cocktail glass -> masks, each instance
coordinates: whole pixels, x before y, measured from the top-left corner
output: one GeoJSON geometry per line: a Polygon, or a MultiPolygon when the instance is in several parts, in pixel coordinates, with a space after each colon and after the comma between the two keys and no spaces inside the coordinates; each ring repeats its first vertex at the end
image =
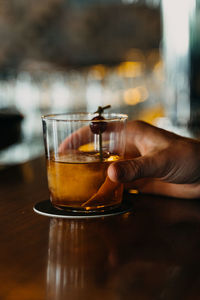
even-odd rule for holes
{"type": "Polygon", "coordinates": [[[42,116],[44,141],[47,163],[47,171],[48,183],[52,205],[60,209],[70,210],[82,212],[93,211],[104,211],[119,205],[122,201],[123,185],[118,183],[112,182],[107,175],[107,170],[110,164],[117,160],[123,159],[125,148],[125,124],[127,119],[127,115],[121,114],[103,114],[103,120],[93,120],[96,114],[82,113],[77,114],[55,114],[42,116]],[[91,126],[99,126],[103,128],[103,132],[97,131],[97,133],[92,132],[91,126]]]}

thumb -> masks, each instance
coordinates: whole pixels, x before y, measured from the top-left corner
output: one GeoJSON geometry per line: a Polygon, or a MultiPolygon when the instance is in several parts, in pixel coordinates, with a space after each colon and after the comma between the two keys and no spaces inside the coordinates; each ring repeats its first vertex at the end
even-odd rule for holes
{"type": "Polygon", "coordinates": [[[108,169],[108,175],[112,182],[122,182],[124,183],[127,182],[135,181],[134,180],[146,177],[161,177],[165,174],[162,174],[163,169],[163,165],[162,160],[157,159],[155,155],[149,156],[142,156],[134,159],[121,161],[118,161],[111,164],[108,169]]]}

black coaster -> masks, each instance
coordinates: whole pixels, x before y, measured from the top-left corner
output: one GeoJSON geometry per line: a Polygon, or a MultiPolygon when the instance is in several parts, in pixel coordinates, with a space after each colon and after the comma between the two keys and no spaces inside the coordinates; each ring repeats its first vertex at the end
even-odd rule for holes
{"type": "Polygon", "coordinates": [[[41,215],[50,217],[59,218],[76,219],[91,218],[95,218],[104,217],[122,214],[126,213],[132,210],[133,208],[133,203],[130,201],[124,200],[121,204],[121,205],[108,211],[104,212],[77,212],[60,210],[53,207],[49,199],[38,203],[33,207],[33,210],[37,213],[41,215]]]}

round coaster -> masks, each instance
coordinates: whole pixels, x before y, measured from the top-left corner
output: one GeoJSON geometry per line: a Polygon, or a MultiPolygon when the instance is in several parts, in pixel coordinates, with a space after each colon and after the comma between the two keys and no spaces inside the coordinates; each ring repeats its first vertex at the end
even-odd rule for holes
{"type": "Polygon", "coordinates": [[[38,203],[33,207],[33,210],[37,213],[41,215],[50,217],[74,219],[91,218],[95,218],[104,217],[122,214],[126,213],[132,210],[133,208],[133,203],[130,201],[124,200],[121,204],[121,205],[106,212],[77,212],[60,210],[53,207],[49,199],[38,203]]]}

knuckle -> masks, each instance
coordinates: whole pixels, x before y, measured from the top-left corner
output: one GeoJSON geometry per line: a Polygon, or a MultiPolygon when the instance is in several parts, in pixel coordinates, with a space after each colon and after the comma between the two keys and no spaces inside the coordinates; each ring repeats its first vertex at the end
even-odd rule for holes
{"type": "Polygon", "coordinates": [[[130,167],[129,174],[130,174],[129,176],[131,177],[130,180],[134,180],[142,177],[142,168],[139,160],[135,159],[134,161],[130,161],[130,167]]]}
{"type": "Polygon", "coordinates": [[[114,165],[115,169],[114,167],[115,173],[115,177],[118,179],[116,180],[123,181],[126,176],[126,168],[125,168],[120,164],[115,163],[114,165]]]}

